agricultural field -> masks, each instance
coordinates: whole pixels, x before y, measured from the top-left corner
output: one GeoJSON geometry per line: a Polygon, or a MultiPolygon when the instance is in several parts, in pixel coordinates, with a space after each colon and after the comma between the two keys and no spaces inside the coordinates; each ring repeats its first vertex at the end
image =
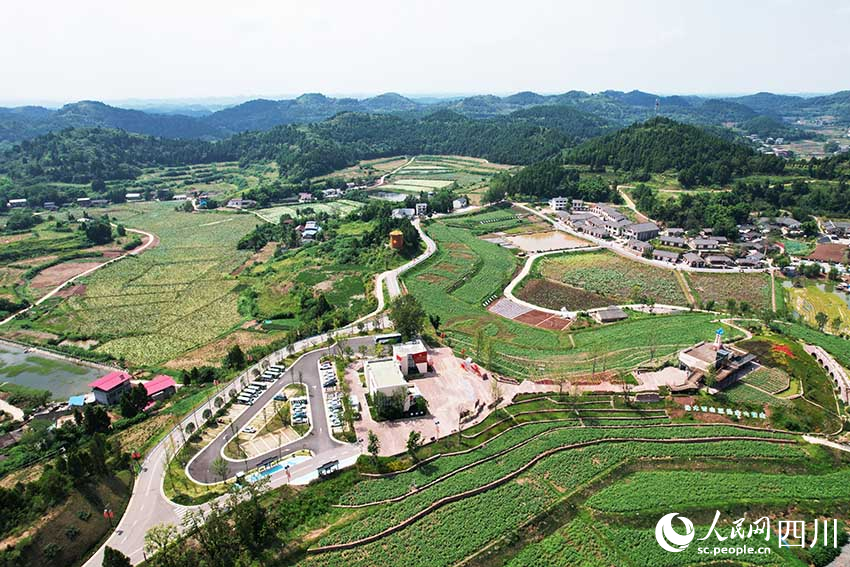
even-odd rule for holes
{"type": "Polygon", "coordinates": [[[565,307],[570,311],[570,306],[580,306],[584,309],[590,309],[604,307],[611,305],[611,299],[606,297],[580,288],[567,285],[545,278],[526,279],[522,288],[515,292],[517,297],[532,304],[550,309],[559,310],[565,307]]]}
{"type": "Polygon", "coordinates": [[[492,176],[511,167],[505,165],[492,163],[482,159],[454,156],[440,156],[422,155],[415,158],[393,173],[380,188],[381,191],[396,192],[402,194],[414,194],[433,191],[454,184],[459,193],[468,195],[473,204],[479,204],[481,195],[487,190],[489,180],[492,176]]]}
{"type": "MultiPolygon", "coordinates": [[[[613,555],[596,563],[584,561],[611,547],[606,538],[598,538],[580,528],[566,528],[577,505],[584,509],[584,501],[601,487],[622,476],[618,471],[637,469],[648,459],[661,466],[689,472],[696,462],[703,469],[720,472],[737,471],[744,460],[749,470],[771,472],[784,468],[804,473],[817,466],[804,448],[790,436],[721,425],[694,427],[673,425],[626,428],[581,427],[567,421],[555,423],[532,422],[505,430],[467,451],[422,457],[427,464],[387,477],[362,479],[339,496],[339,503],[352,507],[327,531],[320,531],[310,547],[352,542],[378,534],[383,530],[400,524],[404,527],[373,542],[356,543],[352,549],[311,554],[298,559],[301,566],[415,565],[437,566],[458,564],[486,547],[492,547],[476,558],[476,565],[489,556],[509,565],[645,565],[641,555],[630,554],[626,564],[613,555]],[[564,551],[549,539],[565,532],[573,535],[564,551]],[[466,492],[490,484],[488,489],[473,495],[466,492]],[[565,524],[554,524],[552,518],[567,518],[565,524]],[[703,437],[704,443],[690,443],[685,440],[703,437]],[[669,443],[664,439],[682,439],[682,443],[669,443]],[[752,436],[751,440],[733,440],[752,436]]],[[[642,554],[658,554],[647,544],[655,540],[651,538],[638,548],[642,554]]],[[[830,458],[820,455],[818,466],[830,458]]],[[[795,501],[788,496],[780,504],[795,501]]],[[[603,525],[603,529],[621,529],[603,525]]]]}
{"type": "Polygon", "coordinates": [[[731,403],[754,407],[768,405],[774,408],[770,417],[773,426],[784,430],[833,432],[841,425],[838,416],[839,410],[832,382],[815,360],[804,351],[800,343],[772,333],[736,343],[740,348],[755,355],[763,368],[754,372],[755,376],[745,376],[741,382],[723,391],[722,395],[731,403]],[[786,376],[789,381],[789,387],[774,394],[768,393],[782,387],[786,376]]]}
{"type": "Polygon", "coordinates": [[[449,346],[474,358],[486,368],[520,379],[528,378],[585,376],[595,371],[613,371],[630,369],[640,364],[672,355],[681,348],[712,337],[718,326],[724,327],[730,340],[740,337],[740,332],[716,322],[712,315],[700,313],[684,313],[675,315],[635,317],[617,324],[578,330],[569,333],[532,327],[491,313],[482,305],[483,301],[501,292],[517,268],[517,261],[512,251],[477,238],[468,230],[450,227],[442,220],[429,223],[425,230],[437,243],[439,249],[433,257],[402,276],[409,291],[419,299],[427,313],[440,315],[440,331],[445,333],[449,346]],[[488,357],[486,344],[492,345],[488,357]]]}
{"type": "Polygon", "coordinates": [[[843,292],[834,291],[833,284],[814,281],[805,280],[802,287],[798,287],[791,285],[784,286],[788,296],[790,305],[803,321],[809,325],[814,326],[818,325],[816,318],[818,313],[824,313],[827,317],[827,323],[823,329],[835,334],[841,334],[850,333],[850,294],[843,292]]]}
{"type": "Polygon", "coordinates": [[[235,249],[236,242],[257,223],[255,217],[243,214],[215,213],[196,214],[175,212],[171,203],[141,203],[114,207],[108,211],[113,218],[129,227],[139,227],[154,233],[159,239],[158,245],[140,255],[114,263],[80,280],[67,297],[52,299],[37,309],[24,324],[64,337],[95,340],[94,351],[104,353],[133,365],[152,365],[164,363],[185,351],[209,342],[232,329],[242,321],[236,305],[236,278],[230,274],[249,256],[235,249]]]}
{"type": "Polygon", "coordinates": [[[805,241],[786,239],[779,241],[785,248],[786,253],[792,256],[798,256],[803,257],[807,256],[813,252],[815,248],[815,244],[811,242],[805,241]]]}
{"type": "Polygon", "coordinates": [[[221,163],[201,164],[162,168],[152,168],[144,172],[137,180],[112,182],[107,185],[110,189],[116,186],[122,187],[131,192],[137,192],[165,190],[178,194],[185,194],[196,191],[208,193],[219,201],[225,200],[244,191],[257,187],[260,183],[275,181],[278,177],[278,170],[276,164],[254,164],[241,168],[237,162],[219,162],[221,163]]]}
{"type": "Polygon", "coordinates": [[[569,310],[578,311],[588,309],[592,306],[599,306],[596,297],[606,298],[607,304],[618,304],[644,302],[678,305],[687,305],[687,301],[675,275],[672,271],[656,267],[627,259],[608,251],[595,251],[591,252],[574,252],[544,257],[537,261],[532,270],[531,279],[543,278],[592,293],[587,304],[578,303],[564,306],[569,310]]]}
{"type": "Polygon", "coordinates": [[[466,229],[476,235],[480,235],[498,232],[514,232],[518,230],[533,230],[539,226],[537,219],[533,217],[525,210],[513,208],[496,208],[492,207],[485,210],[465,215],[456,215],[443,221],[447,226],[466,229]]]}
{"type": "Polygon", "coordinates": [[[285,205],[276,206],[264,209],[260,209],[256,211],[257,216],[273,224],[277,224],[283,215],[288,215],[294,218],[304,214],[317,213],[325,213],[332,216],[344,216],[362,206],[360,202],[344,199],[328,201],[320,201],[312,203],[285,205]]]}
{"type": "Polygon", "coordinates": [[[763,367],[745,375],[741,380],[743,382],[775,395],[788,389],[792,378],[784,371],[777,368],[763,367]]]}
{"type": "Polygon", "coordinates": [[[694,296],[698,303],[704,306],[710,302],[715,303],[715,309],[721,310],[725,309],[730,298],[737,303],[737,308],[743,311],[756,312],[760,310],[772,308],[770,275],[762,273],[732,273],[728,274],[695,272],[685,272],[684,275],[694,296]]]}

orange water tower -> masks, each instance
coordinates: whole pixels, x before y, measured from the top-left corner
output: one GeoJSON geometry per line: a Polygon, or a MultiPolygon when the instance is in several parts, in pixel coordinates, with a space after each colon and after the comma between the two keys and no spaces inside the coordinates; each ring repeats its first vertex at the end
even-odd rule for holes
{"type": "Polygon", "coordinates": [[[402,231],[398,230],[394,230],[389,233],[390,239],[390,247],[395,250],[401,250],[404,245],[404,239],[402,231]]]}

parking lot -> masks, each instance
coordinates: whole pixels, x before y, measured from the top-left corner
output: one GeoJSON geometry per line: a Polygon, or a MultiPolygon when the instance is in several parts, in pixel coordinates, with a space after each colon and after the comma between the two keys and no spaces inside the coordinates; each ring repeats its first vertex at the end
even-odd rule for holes
{"type": "Polygon", "coordinates": [[[283,385],[279,380],[285,369],[281,366],[271,366],[258,379],[247,386],[239,393],[236,404],[253,405],[258,397],[271,388],[279,388],[273,399],[262,408],[248,424],[244,426],[228,444],[225,449],[225,456],[231,459],[250,458],[264,454],[299,439],[309,427],[309,400],[306,395],[306,389],[303,385],[294,383],[283,385]]]}

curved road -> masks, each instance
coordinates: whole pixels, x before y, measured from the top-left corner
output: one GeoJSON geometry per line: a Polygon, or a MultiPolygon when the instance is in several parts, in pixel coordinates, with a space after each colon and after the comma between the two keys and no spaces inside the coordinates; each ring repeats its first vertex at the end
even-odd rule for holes
{"type": "MultiPolygon", "coordinates": [[[[211,463],[220,456],[223,448],[229,440],[259,414],[266,405],[270,403],[283,386],[300,374],[309,396],[310,417],[312,426],[308,434],[301,438],[258,456],[245,460],[227,460],[229,478],[235,476],[238,472],[250,470],[279,455],[285,455],[301,449],[308,449],[319,459],[324,459],[327,453],[344,446],[352,447],[334,439],[329,428],[318,365],[319,358],[330,353],[333,346],[308,352],[303,355],[270,387],[261,395],[253,405],[249,406],[233,421],[232,426],[224,430],[209,444],[193,457],[186,467],[187,476],[196,482],[203,484],[219,483],[221,479],[211,471],[211,463]]],[[[361,345],[374,345],[374,338],[368,336],[351,338],[346,340],[347,345],[355,349],[361,345]]],[[[359,455],[360,449],[356,448],[355,453],[359,455]]]]}
{"type": "Polygon", "coordinates": [[[147,237],[147,241],[131,251],[93,267],[64,281],[48,293],[27,307],[10,315],[6,318],[0,321],[0,325],[5,324],[24,313],[46,301],[55,295],[67,285],[100,269],[108,265],[128,257],[138,255],[153,245],[156,241],[156,237],[151,233],[135,229],[126,228],[126,231],[140,234],[147,237]]]}
{"type": "MultiPolygon", "coordinates": [[[[179,525],[187,507],[175,505],[165,497],[163,490],[165,471],[170,458],[185,442],[182,432],[187,425],[203,422],[203,411],[213,408],[209,402],[200,406],[184,418],[146,457],[126,509],[113,533],[84,565],[84,567],[101,567],[103,559],[103,550],[107,545],[127,555],[134,565],[144,561],[144,537],[148,530],[156,525],[166,523],[179,525]]],[[[343,328],[299,341],[290,350],[283,349],[263,359],[219,390],[224,393],[231,387],[240,387],[242,380],[250,380],[253,372],[278,362],[289,355],[319,347],[333,337],[356,334],[362,324],[368,330],[386,326],[368,319],[376,317],[385,307],[382,285],[386,281],[389,298],[401,294],[398,275],[428,258],[436,251],[436,245],[422,230],[418,221],[413,223],[426,243],[426,251],[407,264],[379,275],[375,291],[379,306],[374,312],[343,328]]],[[[292,483],[305,482],[315,477],[317,464],[338,459],[343,467],[352,464],[361,451],[359,446],[337,442],[326,429],[325,404],[319,392],[310,387],[313,429],[307,437],[288,445],[291,450],[300,449],[305,444],[315,452],[314,458],[291,468],[292,483]]],[[[315,364],[326,348],[303,355],[289,371],[302,372],[305,383],[317,384],[318,370],[315,364]]],[[[207,451],[208,447],[202,452],[204,461],[198,456],[189,465],[192,474],[209,479],[209,464],[204,471],[204,463],[216,450],[207,451]]],[[[255,406],[248,406],[256,413],[276,388],[270,388],[255,406]]],[[[356,337],[346,340],[350,346],[358,346],[365,341],[374,341],[372,337],[356,337]]],[[[278,474],[271,482],[272,488],[286,483],[286,477],[278,474]]],[[[231,463],[230,474],[245,469],[245,463],[231,463]]],[[[244,413],[236,420],[241,428],[250,418],[244,413]]],[[[216,439],[219,449],[223,446],[224,439],[216,439]]],[[[260,463],[267,455],[255,459],[260,463]]]]}

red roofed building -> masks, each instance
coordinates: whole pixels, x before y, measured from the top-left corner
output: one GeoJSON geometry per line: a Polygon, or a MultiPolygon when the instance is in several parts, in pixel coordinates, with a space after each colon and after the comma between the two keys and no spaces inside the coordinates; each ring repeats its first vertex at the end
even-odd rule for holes
{"type": "Polygon", "coordinates": [[[118,403],[122,395],[131,388],[131,377],[128,373],[121,371],[115,371],[105,375],[89,384],[92,389],[96,402],[105,405],[112,405],[118,403]]]}
{"type": "Polygon", "coordinates": [[[147,392],[148,396],[151,400],[156,400],[168,398],[176,392],[176,382],[172,377],[165,375],[157,375],[155,378],[143,384],[147,392]]]}

